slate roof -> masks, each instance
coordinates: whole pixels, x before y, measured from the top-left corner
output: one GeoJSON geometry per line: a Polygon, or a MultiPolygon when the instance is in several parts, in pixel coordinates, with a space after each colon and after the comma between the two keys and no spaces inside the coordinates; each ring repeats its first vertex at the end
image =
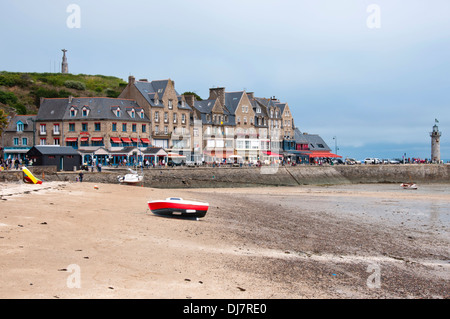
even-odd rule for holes
{"type": "Polygon", "coordinates": [[[69,98],[44,99],[40,106],[36,119],[37,121],[80,120],[125,120],[139,122],[148,122],[149,120],[146,114],[144,112],[144,118],[141,118],[139,113],[142,109],[134,100],[102,97],[81,97],[79,98],[72,98],[71,102],[69,98]],[[88,116],[83,116],[82,113],[83,107],[89,110],[88,116]],[[76,108],[77,112],[75,116],[71,116],[71,108],[76,108]],[[133,108],[136,112],[134,118],[127,112],[132,110],[133,108]],[[119,107],[121,111],[119,118],[115,112],[119,107]]]}
{"type": "MultiPolygon", "coordinates": [[[[194,108],[199,111],[201,116],[202,124],[214,124],[213,121],[213,117],[212,110],[215,104],[216,100],[215,99],[211,99],[209,100],[195,101],[194,104],[194,108]],[[208,114],[210,115],[210,119],[208,122],[206,119],[206,115],[208,114]]],[[[223,125],[232,126],[236,125],[235,124],[235,117],[234,113],[232,114],[225,106],[224,111],[224,117],[226,114],[228,121],[225,121],[225,118],[223,118],[223,125]]]]}
{"type": "MultiPolygon", "coordinates": [[[[163,96],[170,80],[168,79],[166,80],[155,80],[150,82],[146,81],[135,81],[134,85],[142,95],[152,107],[164,107],[163,103],[161,99],[163,96]]],[[[180,99],[180,96],[176,90],[175,91],[178,98],[178,105],[177,103],[178,108],[188,110],[192,109],[185,103],[183,106],[180,99]]]]}
{"type": "Polygon", "coordinates": [[[20,120],[24,125],[23,133],[24,132],[33,132],[33,125],[32,121],[36,119],[36,115],[17,115],[13,117],[12,117],[8,124],[7,129],[6,127],[5,132],[16,132],[17,130],[17,124],[20,120]],[[30,118],[32,119],[31,121],[30,118]]]}
{"type": "Polygon", "coordinates": [[[42,154],[45,155],[79,155],[78,151],[73,148],[74,147],[66,146],[45,146],[37,145],[32,148],[33,149],[34,148],[42,154]]]}
{"type": "Polygon", "coordinates": [[[294,138],[296,143],[303,144],[308,144],[309,148],[309,150],[314,151],[332,151],[329,147],[325,142],[319,135],[315,134],[303,134],[296,128],[294,131],[294,138]]]}

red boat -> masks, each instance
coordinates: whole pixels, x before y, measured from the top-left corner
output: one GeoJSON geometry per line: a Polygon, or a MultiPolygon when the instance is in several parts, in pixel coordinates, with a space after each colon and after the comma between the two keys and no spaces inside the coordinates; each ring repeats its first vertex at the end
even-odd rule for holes
{"type": "Polygon", "coordinates": [[[204,217],[210,205],[207,203],[185,200],[181,198],[175,197],[170,197],[165,200],[161,200],[149,201],[148,204],[149,207],[152,212],[157,215],[170,216],[199,217],[204,217]]]}

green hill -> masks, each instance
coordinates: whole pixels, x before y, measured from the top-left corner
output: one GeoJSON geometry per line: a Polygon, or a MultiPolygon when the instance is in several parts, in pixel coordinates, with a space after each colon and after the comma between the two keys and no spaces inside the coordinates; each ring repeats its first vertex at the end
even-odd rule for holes
{"type": "Polygon", "coordinates": [[[2,109],[8,114],[36,114],[38,110],[41,97],[52,98],[73,96],[78,97],[102,96],[109,97],[117,97],[128,83],[121,79],[113,76],[79,74],[45,73],[28,73],[0,71],[0,109],[2,109]]]}

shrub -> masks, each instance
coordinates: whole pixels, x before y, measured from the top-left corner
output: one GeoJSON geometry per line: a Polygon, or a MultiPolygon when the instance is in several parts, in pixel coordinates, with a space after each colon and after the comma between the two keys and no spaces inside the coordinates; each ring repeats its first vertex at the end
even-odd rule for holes
{"type": "Polygon", "coordinates": [[[68,80],[69,81],[65,81],[64,84],[65,87],[74,89],[79,90],[86,90],[86,85],[83,83],[78,81],[74,81],[68,80]]]}

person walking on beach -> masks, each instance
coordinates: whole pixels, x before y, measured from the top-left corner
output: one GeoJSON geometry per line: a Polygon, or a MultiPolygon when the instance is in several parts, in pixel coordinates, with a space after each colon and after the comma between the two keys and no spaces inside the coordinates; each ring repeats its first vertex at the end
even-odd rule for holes
{"type": "Polygon", "coordinates": [[[83,172],[80,172],[79,175],[79,181],[82,182],[83,180],[83,176],[84,176],[83,172]]]}

